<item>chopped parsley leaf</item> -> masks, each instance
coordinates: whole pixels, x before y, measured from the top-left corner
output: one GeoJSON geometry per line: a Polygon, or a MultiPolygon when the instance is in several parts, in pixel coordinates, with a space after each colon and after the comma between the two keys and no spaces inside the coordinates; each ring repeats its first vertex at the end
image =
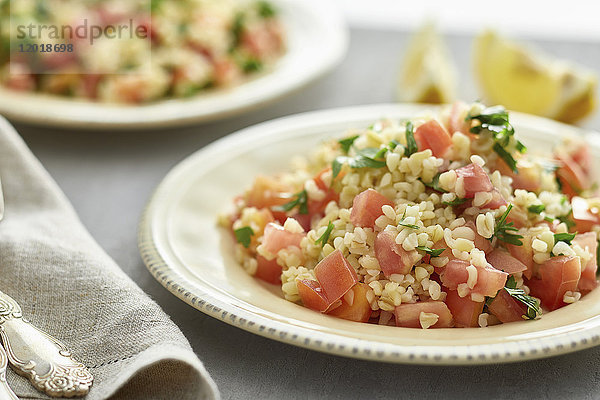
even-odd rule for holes
{"type": "Polygon", "coordinates": [[[398,145],[402,145],[397,140],[393,139],[388,145],[388,147],[391,149],[389,150],[394,150],[398,145]]]}
{"type": "Polygon", "coordinates": [[[269,2],[265,1],[260,1],[257,3],[258,11],[259,15],[264,18],[271,18],[275,16],[276,12],[274,8],[269,2]]]}
{"type": "Polygon", "coordinates": [[[555,233],[554,236],[555,243],[562,241],[568,244],[569,245],[571,245],[571,241],[575,238],[576,234],[577,233],[555,233]]]}
{"type": "Polygon", "coordinates": [[[454,200],[450,201],[442,201],[442,204],[449,206],[455,206],[460,205],[466,202],[468,200],[465,198],[455,198],[454,200]]]}
{"type": "MultiPolygon", "coordinates": [[[[511,143],[511,139],[514,139],[514,129],[509,120],[508,113],[503,106],[495,106],[486,108],[478,115],[467,115],[464,121],[478,120],[480,124],[472,127],[470,130],[471,133],[478,134],[485,129],[492,133],[495,142],[492,149],[497,153],[499,157],[505,161],[512,171],[519,173],[516,166],[517,162],[507,148],[511,143]]],[[[528,149],[519,141],[515,139],[515,147],[518,152],[523,153],[528,149]]]]}
{"type": "Polygon", "coordinates": [[[254,234],[254,233],[251,227],[246,226],[241,228],[234,230],[234,234],[238,243],[242,244],[245,248],[249,247],[251,242],[251,238],[254,234]]]}
{"type": "Polygon", "coordinates": [[[436,191],[444,193],[446,193],[446,191],[439,186],[439,178],[441,174],[442,173],[439,173],[435,175],[431,182],[425,183],[427,182],[423,182],[424,185],[431,188],[436,191]]]}
{"type": "MultiPolygon", "coordinates": [[[[597,265],[600,265],[600,242],[598,242],[597,250],[596,251],[597,265]]],[[[596,273],[596,276],[599,276],[600,274],[600,268],[599,268],[596,273]]]]}
{"type": "Polygon", "coordinates": [[[231,49],[237,48],[241,42],[241,40],[244,28],[244,13],[237,13],[234,18],[232,26],[232,32],[233,38],[232,42],[231,49]]]}
{"type": "Polygon", "coordinates": [[[423,251],[428,254],[431,256],[429,257],[439,257],[446,249],[447,248],[433,249],[432,249],[426,246],[417,246],[416,248],[419,250],[423,251]]]}
{"type": "Polygon", "coordinates": [[[528,211],[535,214],[539,214],[545,210],[546,206],[543,204],[539,204],[537,205],[532,205],[528,207],[528,211]]]}
{"type": "Polygon", "coordinates": [[[419,227],[418,225],[410,224],[405,223],[401,221],[398,225],[401,226],[406,227],[412,229],[419,229],[419,227]]]}
{"type": "Polygon", "coordinates": [[[505,289],[511,297],[518,301],[527,306],[526,314],[522,316],[524,320],[525,319],[535,319],[543,313],[540,307],[540,301],[537,299],[528,295],[521,289],[516,289],[516,281],[514,277],[510,276],[505,285],[504,291],[505,289]]]}
{"type": "Polygon", "coordinates": [[[523,242],[520,240],[524,237],[518,234],[512,233],[519,230],[514,226],[513,222],[505,222],[513,206],[512,204],[509,204],[504,214],[497,221],[493,236],[490,240],[495,236],[500,240],[506,243],[513,244],[513,245],[522,246],[523,242]]]}
{"type": "Polygon", "coordinates": [[[357,151],[356,156],[352,157],[344,156],[340,156],[335,159],[332,164],[332,168],[333,178],[335,179],[341,170],[342,166],[347,163],[350,167],[355,169],[364,168],[381,168],[386,165],[385,161],[381,160],[382,156],[381,150],[376,148],[367,148],[357,151]]]}
{"type": "Polygon", "coordinates": [[[572,211],[570,213],[565,216],[566,215],[556,217],[556,219],[563,223],[567,226],[567,229],[570,229],[576,226],[575,222],[570,219],[569,216],[571,215],[572,211]]]}
{"type": "Polygon", "coordinates": [[[354,142],[359,136],[360,135],[357,135],[343,139],[337,141],[341,146],[343,153],[347,155],[354,142]]]}
{"type": "Polygon", "coordinates": [[[263,67],[263,63],[260,61],[256,59],[252,58],[250,58],[243,63],[242,68],[245,72],[253,72],[260,71],[263,67]]]}
{"type": "Polygon", "coordinates": [[[287,212],[298,206],[300,214],[308,214],[307,194],[306,190],[303,190],[293,195],[294,199],[289,202],[279,206],[271,207],[275,211],[280,211],[287,212]]]}
{"type": "Polygon", "coordinates": [[[315,244],[320,243],[321,243],[322,247],[328,242],[330,235],[334,228],[333,222],[329,221],[326,229],[322,235],[315,241],[315,244]]]}
{"type": "Polygon", "coordinates": [[[413,122],[408,121],[406,124],[405,132],[407,147],[406,146],[405,156],[408,157],[418,151],[418,147],[414,136],[414,127],[412,123],[413,122]]]}

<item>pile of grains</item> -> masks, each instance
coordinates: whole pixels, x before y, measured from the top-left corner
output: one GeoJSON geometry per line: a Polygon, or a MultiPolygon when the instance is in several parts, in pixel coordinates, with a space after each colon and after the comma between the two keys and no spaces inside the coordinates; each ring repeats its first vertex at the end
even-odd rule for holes
{"type": "Polygon", "coordinates": [[[235,202],[236,210],[219,221],[232,230],[237,241],[236,254],[241,265],[253,276],[281,286],[285,299],[324,313],[354,321],[421,328],[480,327],[541,317],[543,309],[550,311],[577,301],[597,285],[597,234],[600,229],[598,206],[591,174],[591,159],[584,143],[572,137],[564,142],[550,159],[529,156],[524,145],[516,139],[506,111],[501,106],[487,108],[478,102],[470,105],[459,102],[437,114],[420,115],[408,121],[381,120],[365,129],[348,132],[342,139],[325,142],[307,159],[293,160],[293,172],[270,177],[258,176],[252,187],[235,202]]]}

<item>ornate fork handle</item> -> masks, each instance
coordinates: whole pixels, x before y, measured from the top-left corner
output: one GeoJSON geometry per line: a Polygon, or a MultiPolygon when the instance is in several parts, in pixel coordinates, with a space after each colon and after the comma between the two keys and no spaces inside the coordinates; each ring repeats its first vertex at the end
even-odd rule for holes
{"type": "Polygon", "coordinates": [[[6,379],[6,372],[8,361],[7,355],[4,349],[0,345],[0,398],[10,400],[19,400],[18,398],[9,386],[6,379]]]}
{"type": "Polygon", "coordinates": [[[67,348],[61,342],[32,325],[22,317],[21,307],[9,296],[0,291],[0,337],[4,345],[11,367],[18,373],[28,378],[35,388],[53,397],[65,397],[82,396],[87,394],[94,378],[84,365],[73,358],[67,348]]]}

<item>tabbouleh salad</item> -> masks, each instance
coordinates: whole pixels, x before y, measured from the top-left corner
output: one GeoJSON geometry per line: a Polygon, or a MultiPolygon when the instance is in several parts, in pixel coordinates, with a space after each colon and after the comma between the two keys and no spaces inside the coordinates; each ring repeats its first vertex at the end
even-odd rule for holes
{"type": "Polygon", "coordinates": [[[353,321],[418,328],[478,327],[542,318],[542,314],[576,302],[599,284],[596,278],[600,203],[592,175],[592,160],[587,146],[579,137],[567,137],[550,156],[542,157],[528,154],[525,146],[517,139],[505,108],[458,102],[434,114],[424,115],[408,120],[381,120],[364,129],[350,131],[340,139],[323,142],[309,158],[294,160],[292,172],[257,177],[251,187],[235,200],[235,211],[219,220],[236,237],[236,258],[251,276],[280,286],[285,299],[325,314],[353,321]]]}

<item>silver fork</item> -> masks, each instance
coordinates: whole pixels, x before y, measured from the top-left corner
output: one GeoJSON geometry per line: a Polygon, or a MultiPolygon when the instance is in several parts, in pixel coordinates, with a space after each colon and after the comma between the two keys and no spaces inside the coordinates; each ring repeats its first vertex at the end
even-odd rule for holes
{"type": "MultiPolygon", "coordinates": [[[[6,398],[12,400],[18,400],[18,398],[9,386],[6,379],[6,371],[8,363],[8,358],[6,352],[0,344],[0,398],[6,398]]],[[[3,196],[1,180],[0,181],[0,222],[4,216],[4,200],[3,196]]]]}
{"type": "MultiPolygon", "coordinates": [[[[5,392],[6,396],[0,396],[1,400],[7,398],[11,399],[10,394],[17,398],[6,383],[6,358],[14,371],[23,376],[27,377],[35,388],[53,397],[65,397],[82,396],[87,394],[93,382],[93,376],[83,364],[75,360],[66,346],[53,337],[29,323],[23,316],[21,308],[17,302],[9,296],[0,291],[0,337],[4,347],[0,346],[0,395],[5,392]]],[[[0,180],[0,222],[4,216],[4,199],[0,180]]]]}

